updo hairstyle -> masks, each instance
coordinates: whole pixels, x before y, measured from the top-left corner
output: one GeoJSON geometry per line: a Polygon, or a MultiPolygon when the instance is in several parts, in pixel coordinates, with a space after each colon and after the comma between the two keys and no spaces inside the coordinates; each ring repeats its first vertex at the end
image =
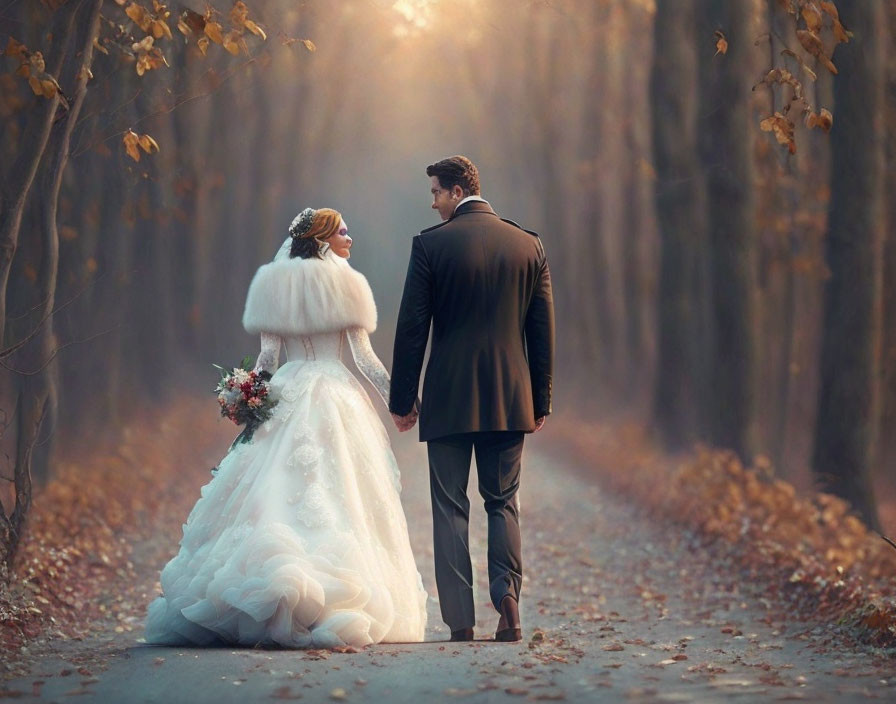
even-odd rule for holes
{"type": "Polygon", "coordinates": [[[343,216],[336,210],[329,208],[315,209],[311,227],[307,232],[298,237],[294,236],[290,251],[290,258],[300,257],[306,259],[314,257],[322,259],[324,250],[324,240],[338,232],[343,216]]]}

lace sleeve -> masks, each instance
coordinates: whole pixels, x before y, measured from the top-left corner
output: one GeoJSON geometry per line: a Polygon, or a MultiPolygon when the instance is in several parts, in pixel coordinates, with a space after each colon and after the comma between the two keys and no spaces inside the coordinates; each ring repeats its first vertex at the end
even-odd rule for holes
{"type": "Polygon", "coordinates": [[[347,330],[347,336],[354,361],[360,371],[376,389],[387,407],[389,402],[390,377],[386,369],[372,348],[368,334],[363,328],[356,327],[347,330]]]}
{"type": "Polygon", "coordinates": [[[281,336],[274,334],[261,332],[261,350],[256,361],[254,369],[259,370],[263,369],[268,371],[272,374],[278,369],[281,343],[281,336]]]}

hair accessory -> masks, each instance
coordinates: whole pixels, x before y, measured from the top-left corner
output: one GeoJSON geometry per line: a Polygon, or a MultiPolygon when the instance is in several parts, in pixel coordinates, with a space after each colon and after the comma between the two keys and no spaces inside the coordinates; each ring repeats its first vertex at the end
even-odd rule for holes
{"type": "Polygon", "coordinates": [[[315,210],[309,207],[299,213],[292,222],[289,228],[289,233],[295,240],[303,237],[312,229],[315,210]]]}

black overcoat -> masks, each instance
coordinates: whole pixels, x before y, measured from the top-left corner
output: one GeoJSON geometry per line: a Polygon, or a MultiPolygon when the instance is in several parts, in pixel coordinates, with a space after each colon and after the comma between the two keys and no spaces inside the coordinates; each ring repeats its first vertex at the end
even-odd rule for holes
{"type": "Polygon", "coordinates": [[[392,368],[390,412],[403,416],[409,414],[417,397],[419,380],[431,326],[432,343],[425,375],[419,424],[421,441],[466,432],[511,430],[532,432],[536,419],[551,413],[554,320],[550,270],[539,236],[499,217],[484,201],[469,201],[461,205],[450,219],[414,237],[397,325],[392,368]]]}

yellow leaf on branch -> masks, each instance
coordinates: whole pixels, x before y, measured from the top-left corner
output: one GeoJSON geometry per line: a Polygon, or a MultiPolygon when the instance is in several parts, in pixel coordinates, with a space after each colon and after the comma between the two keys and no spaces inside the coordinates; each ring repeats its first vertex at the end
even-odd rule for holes
{"type": "Polygon", "coordinates": [[[52,98],[57,94],[58,90],[57,83],[53,80],[40,79],[33,75],[29,77],[28,81],[35,95],[41,95],[46,98],[52,98]]]}
{"type": "Polygon", "coordinates": [[[252,20],[247,20],[245,23],[245,28],[257,36],[261,36],[262,40],[266,40],[267,36],[263,29],[252,20]]]}
{"type": "Polygon", "coordinates": [[[809,54],[813,56],[832,73],[836,75],[838,71],[826,53],[822,42],[819,36],[814,32],[806,30],[797,30],[796,34],[799,41],[802,46],[809,54]]]}
{"type": "Polygon", "coordinates": [[[136,3],[131,3],[125,10],[125,14],[141,28],[145,32],[149,32],[152,21],[150,14],[143,6],[136,3]]]}
{"type": "Polygon", "coordinates": [[[801,12],[803,19],[804,19],[809,30],[813,32],[818,32],[822,29],[823,21],[822,12],[816,3],[810,0],[802,7],[801,12]]]}
{"type": "Polygon", "coordinates": [[[123,141],[127,154],[135,161],[139,161],[141,157],[140,148],[146,153],[151,154],[160,151],[159,145],[150,135],[146,134],[139,135],[130,128],[124,136],[123,141]]]}
{"type": "Polygon", "coordinates": [[[224,35],[222,44],[225,49],[234,56],[238,55],[241,49],[245,49],[245,52],[248,53],[248,48],[243,40],[240,32],[236,30],[231,30],[225,35],[224,35]]]}
{"type": "Polygon", "coordinates": [[[32,74],[41,74],[45,72],[45,63],[41,51],[36,51],[28,58],[30,70],[32,74]]]}
{"type": "Polygon", "coordinates": [[[15,73],[26,78],[34,94],[48,98],[53,98],[57,93],[61,93],[61,89],[56,79],[45,71],[45,63],[41,52],[37,51],[28,56],[27,62],[23,62],[15,73]]]}
{"type": "Polygon", "coordinates": [[[828,0],[822,0],[820,3],[820,8],[831,17],[833,33],[838,42],[847,43],[853,35],[852,32],[845,30],[839,18],[839,13],[834,3],[828,0]]]}
{"type": "Polygon", "coordinates": [[[762,131],[773,132],[779,144],[786,145],[791,154],[796,153],[796,146],[794,138],[794,130],[795,126],[786,116],[779,112],[775,112],[774,115],[765,119],[760,122],[760,127],[762,131]]]}
{"type": "Polygon", "coordinates": [[[171,39],[174,37],[167,23],[161,19],[154,19],[151,24],[152,36],[157,39],[164,37],[171,39]]]}
{"type": "Polygon", "coordinates": [[[139,162],[141,156],[139,148],[139,136],[131,130],[128,130],[123,139],[123,141],[127,154],[135,161],[139,162]]]}
{"type": "Polygon", "coordinates": [[[160,151],[160,148],[157,142],[148,134],[139,135],[138,141],[139,145],[146,153],[151,154],[160,151]]]}
{"type": "Polygon", "coordinates": [[[797,62],[803,70],[813,81],[817,80],[817,74],[808,66],[805,63],[797,53],[789,49],[786,48],[781,51],[781,55],[788,56],[797,62]]]}
{"type": "Polygon", "coordinates": [[[192,33],[203,33],[206,23],[206,18],[202,15],[189,9],[184,9],[179,17],[178,27],[185,36],[192,33]]]}
{"type": "Polygon", "coordinates": [[[265,40],[267,35],[262,28],[253,21],[248,18],[249,10],[245,3],[239,0],[233,4],[230,14],[230,21],[233,27],[241,29],[245,29],[265,40]]]}
{"type": "Polygon", "coordinates": [[[248,8],[242,0],[237,0],[232,7],[230,14],[230,20],[232,25],[236,27],[243,27],[248,17],[249,12],[248,8]]]}
{"type": "Polygon", "coordinates": [[[204,29],[204,33],[213,41],[218,44],[223,44],[222,26],[216,22],[206,22],[204,29]]]}
{"type": "Polygon", "coordinates": [[[139,42],[133,43],[131,47],[137,60],[136,67],[137,74],[141,76],[148,70],[157,69],[164,65],[167,66],[167,61],[159,48],[154,46],[154,37],[150,35],[139,42]]]}
{"type": "Polygon", "coordinates": [[[825,51],[821,40],[818,34],[810,30],[796,30],[797,37],[800,43],[809,54],[816,56],[825,51]]]}
{"type": "Polygon", "coordinates": [[[717,30],[715,32],[716,42],[716,46],[717,50],[716,55],[721,54],[726,54],[728,47],[728,42],[724,34],[721,31],[717,30]]]}
{"type": "Polygon", "coordinates": [[[827,133],[832,127],[833,117],[829,110],[823,108],[818,114],[810,110],[805,119],[806,126],[810,128],[818,127],[827,133]]]}

